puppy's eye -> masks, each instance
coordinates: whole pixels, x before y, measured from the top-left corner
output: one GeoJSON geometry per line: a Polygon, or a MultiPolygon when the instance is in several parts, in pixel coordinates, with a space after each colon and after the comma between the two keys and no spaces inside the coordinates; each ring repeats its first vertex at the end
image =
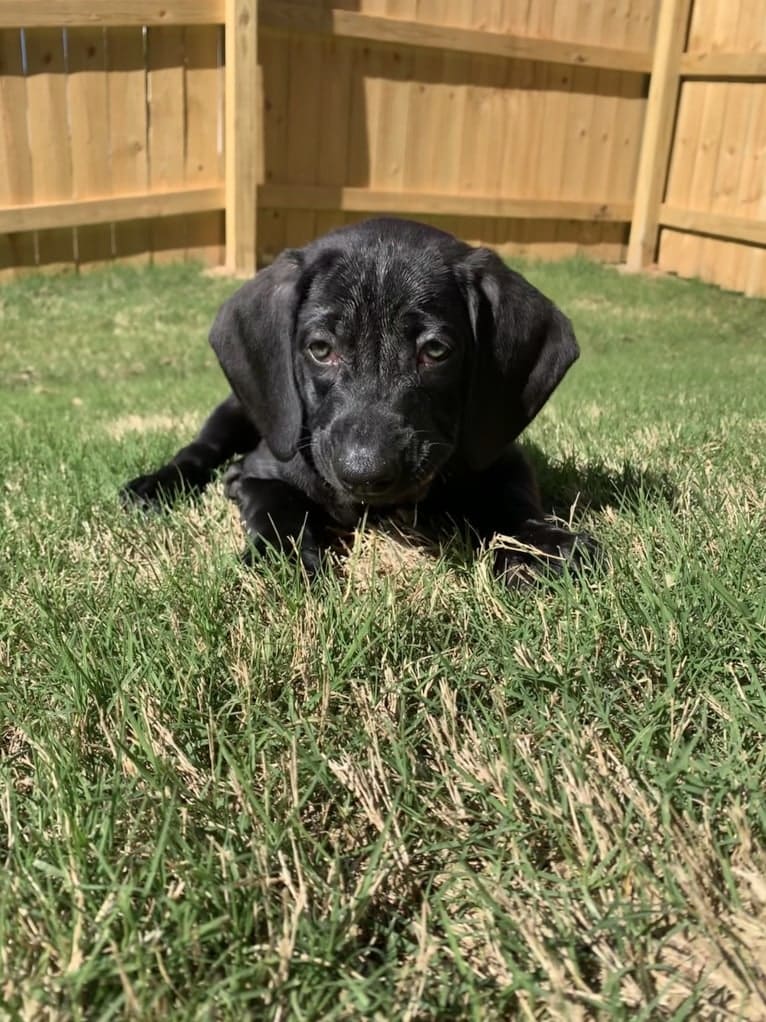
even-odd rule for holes
{"type": "Polygon", "coordinates": [[[430,365],[444,361],[451,354],[451,348],[446,342],[436,339],[431,339],[426,341],[419,347],[418,354],[418,359],[421,364],[430,365]]]}
{"type": "Polygon", "coordinates": [[[329,341],[318,339],[311,342],[307,345],[307,350],[314,361],[320,364],[331,364],[337,361],[337,356],[333,346],[329,341]]]}

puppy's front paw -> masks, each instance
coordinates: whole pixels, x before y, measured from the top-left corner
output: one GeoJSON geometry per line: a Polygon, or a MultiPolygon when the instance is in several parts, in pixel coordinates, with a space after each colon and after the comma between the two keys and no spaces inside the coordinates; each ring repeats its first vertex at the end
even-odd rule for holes
{"type": "Polygon", "coordinates": [[[155,472],[140,476],[126,483],[120,492],[120,499],[124,506],[146,509],[155,509],[169,506],[181,495],[187,496],[196,495],[202,492],[210,482],[214,473],[209,460],[187,451],[155,472]]]}
{"type": "Polygon", "coordinates": [[[156,509],[171,503],[188,485],[181,470],[176,465],[168,464],[155,472],[139,476],[126,483],[120,491],[119,495],[122,505],[127,508],[133,507],[141,509],[156,509]]]}
{"type": "Polygon", "coordinates": [[[599,547],[595,540],[586,533],[575,533],[545,521],[529,520],[508,545],[496,549],[494,553],[494,570],[497,577],[507,585],[512,587],[528,584],[548,577],[560,575],[567,569],[573,574],[580,574],[599,559],[599,547]]]}
{"type": "Polygon", "coordinates": [[[262,535],[248,536],[248,542],[241,555],[242,563],[249,568],[254,567],[269,550],[280,549],[286,552],[288,556],[294,557],[296,554],[308,578],[312,579],[319,575],[322,569],[322,551],[318,544],[304,534],[300,541],[286,546],[284,542],[277,539],[268,540],[262,535]]]}
{"type": "Polygon", "coordinates": [[[243,474],[243,459],[239,459],[231,464],[226,470],[223,477],[224,494],[226,498],[238,503],[241,496],[241,482],[243,474]]]}

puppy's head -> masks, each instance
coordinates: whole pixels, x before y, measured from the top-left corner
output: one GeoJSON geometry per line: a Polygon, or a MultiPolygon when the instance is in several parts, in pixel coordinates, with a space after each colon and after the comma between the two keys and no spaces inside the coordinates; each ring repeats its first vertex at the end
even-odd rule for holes
{"type": "Polygon", "coordinates": [[[301,447],[330,487],[354,501],[381,505],[421,499],[435,475],[451,460],[477,470],[491,464],[535,416],[579,352],[569,322],[547,299],[487,249],[472,249],[441,231],[407,221],[377,220],[336,231],[301,250],[287,251],[224,305],[211,332],[211,341],[233,389],[277,458],[288,461],[301,447]]]}

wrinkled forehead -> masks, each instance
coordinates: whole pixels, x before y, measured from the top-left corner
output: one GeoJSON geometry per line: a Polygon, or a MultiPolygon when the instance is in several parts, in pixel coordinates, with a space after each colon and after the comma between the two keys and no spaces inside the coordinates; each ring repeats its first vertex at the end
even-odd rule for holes
{"type": "Polygon", "coordinates": [[[460,328],[465,317],[465,307],[452,271],[436,253],[392,250],[381,247],[368,251],[324,253],[315,267],[309,267],[309,281],[299,315],[299,326],[306,330],[317,329],[351,337],[370,332],[402,335],[425,329],[460,328]]]}

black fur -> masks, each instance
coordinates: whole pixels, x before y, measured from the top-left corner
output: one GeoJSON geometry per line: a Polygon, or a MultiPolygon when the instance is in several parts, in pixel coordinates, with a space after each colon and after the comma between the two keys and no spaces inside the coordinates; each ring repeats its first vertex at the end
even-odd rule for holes
{"type": "Polygon", "coordinates": [[[498,533],[518,538],[529,550],[503,549],[496,554],[497,573],[509,581],[530,565],[558,571],[565,562],[576,566],[593,541],[545,521],[533,474],[513,442],[544,404],[579,353],[570,321],[544,296],[487,249],[475,249],[434,228],[404,220],[378,219],[334,231],[299,250],[288,250],[225,303],[211,328],[211,342],[233,391],[204,424],[197,438],[159,471],[131,480],[122,491],[127,502],[150,505],[169,500],[183,490],[201,491],[223,464],[242,454],[226,473],[226,493],[237,502],[252,552],[269,543],[297,550],[308,572],[318,568],[331,526],[353,527],[364,514],[417,504],[419,523],[445,514],[467,521],[475,538],[484,542],[498,533]]]}

